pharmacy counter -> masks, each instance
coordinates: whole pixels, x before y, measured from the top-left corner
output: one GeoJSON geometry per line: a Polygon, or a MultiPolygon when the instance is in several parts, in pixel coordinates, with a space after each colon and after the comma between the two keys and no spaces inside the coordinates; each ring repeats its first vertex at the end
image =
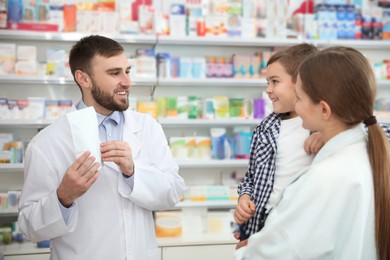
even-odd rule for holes
{"type": "MultiPolygon", "coordinates": [[[[203,259],[223,260],[232,258],[237,241],[234,239],[232,234],[201,234],[186,234],[185,236],[173,238],[158,238],[157,240],[160,251],[160,260],[169,260],[184,259],[188,260],[203,259]]],[[[50,253],[50,249],[46,248],[37,248],[36,243],[27,242],[23,243],[14,243],[6,246],[2,245],[0,247],[0,251],[5,256],[4,260],[49,260],[50,253]]]]}

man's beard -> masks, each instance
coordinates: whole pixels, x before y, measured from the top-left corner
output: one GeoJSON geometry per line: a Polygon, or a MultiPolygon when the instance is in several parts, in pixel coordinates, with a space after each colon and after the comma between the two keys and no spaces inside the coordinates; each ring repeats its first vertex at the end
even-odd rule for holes
{"type": "Polygon", "coordinates": [[[92,80],[93,85],[91,93],[96,102],[101,106],[108,110],[113,111],[125,111],[129,107],[129,103],[127,98],[122,102],[123,101],[117,102],[115,101],[113,96],[111,96],[101,88],[92,80]]]}

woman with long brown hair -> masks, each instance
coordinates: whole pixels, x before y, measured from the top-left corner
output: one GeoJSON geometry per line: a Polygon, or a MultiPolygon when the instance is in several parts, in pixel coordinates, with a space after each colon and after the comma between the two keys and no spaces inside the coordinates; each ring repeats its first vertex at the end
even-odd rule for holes
{"type": "Polygon", "coordinates": [[[302,119],[304,128],[321,133],[326,143],[316,156],[311,166],[301,172],[296,179],[285,190],[281,200],[271,212],[265,224],[264,229],[250,238],[247,247],[237,251],[236,259],[372,259],[390,259],[390,152],[388,139],[373,114],[373,105],[376,93],[376,85],[374,75],[366,58],[356,49],[345,47],[332,47],[309,56],[300,67],[296,91],[297,98],[295,110],[302,119]]]}

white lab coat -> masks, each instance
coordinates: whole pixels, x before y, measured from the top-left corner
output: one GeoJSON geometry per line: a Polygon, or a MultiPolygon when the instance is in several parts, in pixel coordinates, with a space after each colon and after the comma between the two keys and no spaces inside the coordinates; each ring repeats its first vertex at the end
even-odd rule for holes
{"type": "Polygon", "coordinates": [[[107,163],[102,169],[98,179],[85,194],[76,200],[75,209],[70,217],[68,225],[65,224],[59,207],[56,191],[67,169],[76,160],[70,128],[67,119],[63,117],[43,130],[32,139],[26,152],[25,161],[25,182],[20,200],[18,224],[20,228],[32,242],[51,239],[51,259],[72,260],[125,259],[130,260],[157,259],[158,254],[152,210],[172,209],[184,193],[185,185],[183,179],[178,174],[178,166],[172,157],[164,134],[160,125],[150,116],[135,112],[126,111],[123,135],[123,140],[128,142],[131,148],[135,164],[134,186],[133,191],[127,183],[115,163],[107,163]]]}
{"type": "Polygon", "coordinates": [[[287,187],[279,203],[271,212],[267,219],[263,230],[251,236],[248,241],[248,245],[236,251],[235,259],[257,259],[287,260],[292,259],[314,259],[367,260],[376,259],[375,237],[374,196],[372,176],[366,144],[366,133],[361,125],[339,134],[326,143],[314,159],[311,165],[300,173],[298,178],[287,187]]]}

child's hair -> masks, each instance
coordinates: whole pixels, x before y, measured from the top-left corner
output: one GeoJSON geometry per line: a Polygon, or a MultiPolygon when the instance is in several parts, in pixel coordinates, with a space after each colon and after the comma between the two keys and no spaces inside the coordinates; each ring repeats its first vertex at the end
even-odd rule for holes
{"type": "Polygon", "coordinates": [[[311,44],[303,43],[302,44],[298,44],[285,49],[283,49],[273,54],[267,62],[267,67],[271,64],[276,62],[280,62],[285,69],[288,74],[291,75],[293,83],[296,83],[299,67],[300,65],[307,56],[318,51],[318,48],[311,44]]]}
{"type": "Polygon", "coordinates": [[[358,51],[352,48],[346,47],[332,47],[312,55],[304,61],[299,70],[299,75],[302,82],[302,87],[305,92],[316,105],[322,100],[327,102],[332,109],[332,113],[345,123],[351,126],[363,122],[368,126],[368,151],[373,175],[375,206],[375,228],[377,252],[379,259],[390,259],[390,159],[390,153],[389,142],[380,126],[376,124],[376,120],[373,116],[373,105],[376,93],[376,84],[374,75],[370,65],[365,57],[358,51]],[[372,120],[369,124],[367,120],[372,120]]]}

